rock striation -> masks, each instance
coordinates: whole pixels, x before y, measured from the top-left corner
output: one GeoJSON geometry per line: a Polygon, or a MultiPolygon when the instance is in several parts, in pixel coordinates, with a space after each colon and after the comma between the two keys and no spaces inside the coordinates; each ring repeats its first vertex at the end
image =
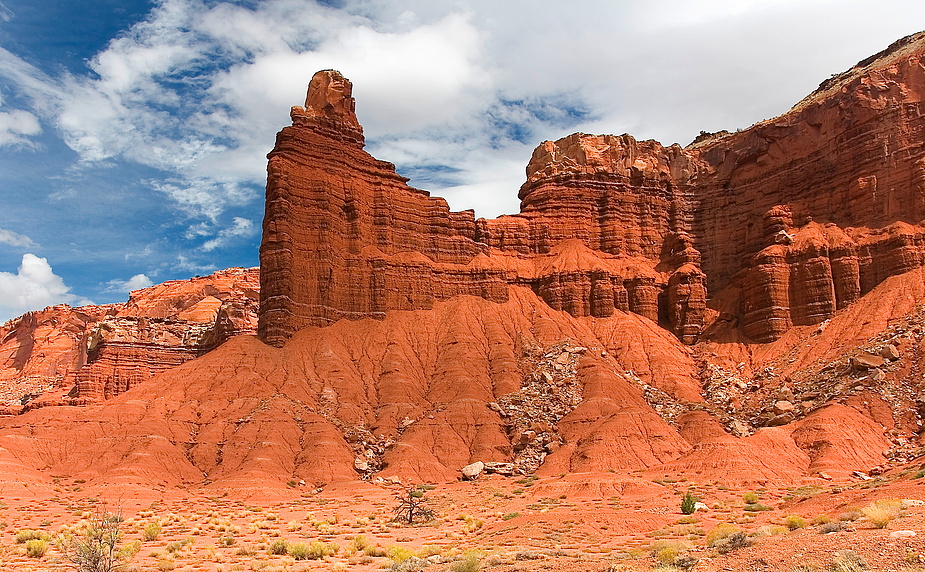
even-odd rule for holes
{"type": "Polygon", "coordinates": [[[115,395],[153,375],[192,359],[216,347],[231,336],[256,331],[259,282],[257,269],[230,268],[205,277],[173,281],[132,292],[127,303],[73,308],[66,305],[53,306],[41,311],[31,312],[0,326],[0,382],[3,388],[4,409],[8,412],[54,404],[84,404],[115,395]]]}
{"type": "Polygon", "coordinates": [[[333,69],[318,72],[309,85],[305,106],[292,108],[293,125],[282,130],[269,157],[266,212],[261,250],[261,338],[278,347],[303,327],[328,325],[340,319],[381,318],[387,310],[429,309],[437,301],[468,293],[499,303],[508,299],[510,286],[527,286],[553,308],[576,316],[608,317],[616,311],[637,313],[659,324],[688,344],[696,342],[709,320],[722,313],[735,315],[747,337],[762,343],[777,339],[793,326],[819,324],[891,275],[922,266],[925,207],[925,130],[922,103],[925,92],[925,39],[917,33],[828,81],[789,112],[740,132],[703,136],[686,148],[623,136],[575,134],[537,146],[527,168],[527,179],[520,190],[520,214],[476,220],[472,211],[451,212],[445,201],[408,186],[392,165],[367,155],[349,81],[333,69]]]}

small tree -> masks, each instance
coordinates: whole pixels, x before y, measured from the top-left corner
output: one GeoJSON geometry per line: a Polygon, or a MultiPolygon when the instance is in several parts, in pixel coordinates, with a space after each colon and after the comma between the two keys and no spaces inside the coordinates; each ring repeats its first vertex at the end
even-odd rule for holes
{"type": "Polygon", "coordinates": [[[422,523],[431,521],[434,517],[433,511],[426,506],[426,499],[424,499],[424,490],[418,487],[412,487],[403,492],[395,511],[395,520],[411,524],[422,523]]]}
{"type": "Polygon", "coordinates": [[[103,506],[89,518],[83,535],[72,540],[67,554],[68,558],[76,567],[79,572],[116,572],[122,568],[121,557],[117,548],[122,536],[121,529],[122,518],[120,513],[111,513],[103,506]]]}
{"type": "Polygon", "coordinates": [[[681,502],[681,510],[683,514],[688,515],[693,514],[696,510],[696,504],[698,500],[689,490],[684,496],[681,502]]]}

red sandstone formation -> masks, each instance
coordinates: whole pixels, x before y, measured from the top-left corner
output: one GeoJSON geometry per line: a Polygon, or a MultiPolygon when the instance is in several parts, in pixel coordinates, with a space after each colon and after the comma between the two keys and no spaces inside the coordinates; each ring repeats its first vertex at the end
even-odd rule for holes
{"type": "Polygon", "coordinates": [[[116,394],[153,375],[189,360],[215,347],[231,336],[256,331],[258,269],[231,268],[205,277],[174,281],[132,292],[127,303],[73,308],[63,305],[28,313],[0,327],[0,355],[6,356],[0,364],[0,379],[7,410],[16,411],[28,401],[30,407],[59,403],[65,393],[69,402],[83,403],[116,394]]]}
{"type": "Polygon", "coordinates": [[[790,112],[739,133],[705,137],[686,148],[612,136],[573,135],[538,147],[527,169],[520,214],[489,220],[450,211],[446,202],[407,185],[392,165],[367,155],[348,80],[332,70],[317,73],[269,156],[266,215],[261,255],[259,335],[238,336],[195,360],[180,364],[251,326],[257,289],[253,270],[145,289],[124,305],[28,315],[6,330],[10,379],[31,374],[76,381],[76,402],[112,398],[83,408],[44,408],[0,421],[0,457],[9,466],[157,485],[200,484],[226,488],[303,479],[312,483],[383,477],[422,482],[451,480],[475,460],[499,474],[623,473],[696,475],[699,481],[763,483],[834,477],[921,455],[925,425],[925,386],[919,365],[925,348],[925,226],[921,225],[925,154],[920,98],[925,90],[925,38],[920,33],[827,82],[790,112]],[[58,353],[45,363],[30,358],[44,346],[58,353]]]}
{"type": "Polygon", "coordinates": [[[891,275],[922,265],[925,168],[925,132],[919,117],[925,86],[921,35],[916,34],[828,82],[788,113],[739,133],[706,138],[685,149],[623,137],[577,134],[538,146],[529,164],[519,215],[475,220],[471,211],[451,212],[444,201],[407,186],[392,166],[364,153],[362,131],[355,117],[350,82],[330,69],[313,77],[305,106],[292,109],[293,125],[281,131],[270,157],[263,245],[261,337],[277,346],[306,325],[326,325],[342,318],[381,317],[388,309],[426,309],[457,294],[473,294],[499,303],[507,299],[510,285],[528,285],[553,307],[577,316],[607,317],[617,310],[635,312],[665,326],[686,343],[695,343],[707,319],[707,298],[729,287],[742,293],[727,310],[739,316],[744,334],[761,343],[777,339],[793,325],[818,324],[891,275]],[[566,242],[578,240],[588,249],[579,264],[545,263],[566,242]]]}

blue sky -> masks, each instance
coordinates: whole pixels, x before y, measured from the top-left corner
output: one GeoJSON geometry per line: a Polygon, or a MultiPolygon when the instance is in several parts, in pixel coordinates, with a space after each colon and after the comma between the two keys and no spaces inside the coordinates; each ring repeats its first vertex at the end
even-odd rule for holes
{"type": "Polygon", "coordinates": [[[454,209],[475,208],[478,217],[514,212],[527,161],[537,143],[575,132],[620,133],[686,144],[701,130],[737,129],[783,112],[827,78],[907,34],[925,29],[925,5],[914,1],[796,0],[559,1],[435,0],[154,0],[0,0],[0,321],[54,303],[101,303],[125,300],[129,289],[227,267],[257,265],[266,156],[278,130],[288,124],[288,107],[302,103],[307,82],[316,69],[338,68],[354,82],[358,116],[365,127],[369,152],[393,163],[418,186],[447,198],[454,209]]]}

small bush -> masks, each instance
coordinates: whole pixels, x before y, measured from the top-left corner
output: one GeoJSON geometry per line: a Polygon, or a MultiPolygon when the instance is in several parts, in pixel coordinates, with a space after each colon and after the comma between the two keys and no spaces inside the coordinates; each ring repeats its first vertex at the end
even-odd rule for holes
{"type": "Polygon", "coordinates": [[[288,544],[286,540],[282,539],[276,539],[268,550],[271,555],[286,555],[288,552],[288,544]]]}
{"type": "Polygon", "coordinates": [[[757,493],[753,492],[748,492],[743,495],[743,499],[746,504],[755,504],[759,502],[759,497],[757,493]]]}
{"type": "Polygon", "coordinates": [[[819,534],[825,534],[837,532],[844,530],[845,526],[843,522],[837,521],[833,521],[821,525],[819,529],[819,534]]]}
{"type": "Polygon", "coordinates": [[[832,572],[861,572],[867,569],[867,563],[862,557],[853,551],[849,550],[841,550],[836,553],[831,566],[832,572]]]}
{"type": "Polygon", "coordinates": [[[450,568],[450,572],[479,572],[481,565],[481,560],[477,554],[473,553],[468,553],[464,558],[453,563],[450,568]]]}
{"type": "Polygon", "coordinates": [[[745,505],[744,510],[748,512],[770,511],[774,509],[769,506],[759,503],[755,503],[753,504],[749,504],[745,505]]]}
{"type": "Polygon", "coordinates": [[[34,538],[25,542],[26,552],[28,556],[35,558],[39,558],[43,556],[47,550],[48,542],[42,539],[34,538]]]}
{"type": "Polygon", "coordinates": [[[784,523],[791,531],[806,527],[807,521],[802,517],[798,515],[787,515],[784,519],[784,523]]]}
{"type": "Polygon", "coordinates": [[[502,519],[506,521],[517,517],[520,516],[520,512],[512,512],[504,515],[503,515],[502,519]]]}
{"type": "Polygon", "coordinates": [[[335,555],[339,551],[340,547],[334,543],[328,543],[320,541],[313,541],[308,546],[307,559],[316,560],[320,560],[326,557],[335,555]]]}
{"type": "Polygon", "coordinates": [[[154,541],[157,539],[162,530],[162,525],[157,522],[151,522],[145,526],[143,533],[144,540],[149,542],[154,541]]]}
{"type": "Polygon", "coordinates": [[[696,510],[696,504],[699,500],[689,491],[687,491],[682,499],[681,506],[681,512],[686,515],[693,514],[696,510]]]}
{"type": "Polygon", "coordinates": [[[400,563],[394,563],[391,568],[391,572],[419,572],[429,565],[429,561],[413,556],[400,563]]]}
{"type": "Polygon", "coordinates": [[[853,508],[839,514],[838,520],[847,522],[850,521],[855,521],[859,519],[862,515],[860,510],[853,508]]]}
{"type": "Polygon", "coordinates": [[[46,542],[50,540],[50,535],[44,531],[28,529],[24,529],[16,532],[16,542],[20,544],[28,542],[30,540],[42,540],[46,542]]]}
{"type": "Polygon", "coordinates": [[[677,521],[677,524],[683,525],[688,524],[694,524],[698,522],[699,522],[697,518],[692,516],[685,516],[683,517],[677,521]]]}
{"type": "Polygon", "coordinates": [[[832,518],[828,515],[824,514],[820,514],[813,518],[811,522],[812,525],[819,525],[826,524],[832,522],[832,518]]]}
{"type": "Polygon", "coordinates": [[[744,532],[736,532],[728,536],[715,542],[713,546],[720,554],[726,554],[735,550],[749,546],[751,542],[745,534],[744,532]]]}
{"type": "Polygon", "coordinates": [[[141,541],[136,540],[122,546],[116,553],[118,560],[128,560],[135,556],[139,552],[141,548],[141,541]]]}
{"type": "Polygon", "coordinates": [[[414,553],[411,549],[401,546],[395,545],[388,548],[388,555],[394,563],[399,563],[403,562],[414,555],[414,553]]]}
{"type": "Polygon", "coordinates": [[[305,560],[309,559],[309,546],[305,543],[300,542],[296,542],[288,545],[288,553],[296,560],[305,560]]]}
{"type": "Polygon", "coordinates": [[[876,528],[885,528],[890,521],[900,516],[902,509],[902,501],[882,499],[874,502],[860,510],[861,512],[876,528]]]}
{"type": "Polygon", "coordinates": [[[357,552],[362,552],[371,546],[366,536],[362,535],[355,535],[351,541],[350,547],[357,552]]]}
{"type": "Polygon", "coordinates": [[[760,527],[750,535],[754,537],[763,537],[780,535],[788,532],[788,528],[778,525],[767,524],[760,527]]]}
{"type": "Polygon", "coordinates": [[[740,527],[727,523],[721,523],[711,530],[706,539],[708,546],[713,547],[719,541],[741,531],[740,527]]]}
{"type": "Polygon", "coordinates": [[[223,535],[219,540],[219,545],[222,546],[229,547],[235,544],[236,541],[233,535],[223,535]]]}
{"type": "Polygon", "coordinates": [[[654,543],[651,549],[651,553],[658,561],[662,566],[670,566],[674,565],[677,558],[689,548],[686,544],[680,542],[665,540],[654,543]]]}

